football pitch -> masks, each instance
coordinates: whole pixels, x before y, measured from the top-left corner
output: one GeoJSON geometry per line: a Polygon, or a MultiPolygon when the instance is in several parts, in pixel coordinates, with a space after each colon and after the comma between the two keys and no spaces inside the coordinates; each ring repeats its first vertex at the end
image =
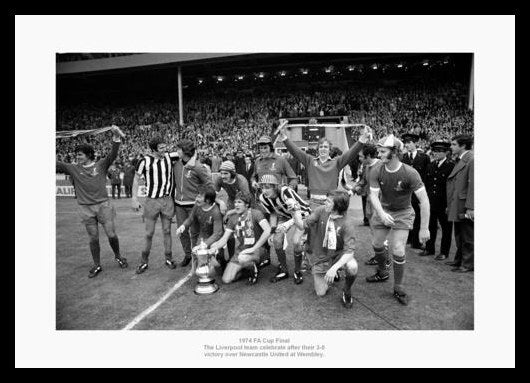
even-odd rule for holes
{"type": "MultiPolygon", "coordinates": [[[[359,274],[353,288],[354,306],[351,310],[344,309],[340,302],[342,281],[334,284],[325,297],[320,298],[315,295],[311,273],[304,274],[304,284],[294,285],[292,278],[273,284],[268,281],[276,271],[277,259],[272,249],[272,265],[261,270],[258,283],[248,287],[244,280],[228,285],[222,284],[220,275],[215,278],[220,287],[217,293],[201,297],[193,293],[197,277],[190,274],[191,266],[169,270],[164,265],[161,226],[158,221],[148,270],[142,275],[134,274],[144,243],[144,225],[139,213],[132,211],[129,199],[112,200],[117,212],[116,230],[120,240],[121,254],[129,260],[129,269],[120,269],[113,259],[113,255],[103,230],[100,226],[101,255],[103,272],[92,280],[86,277],[92,264],[86,232],[77,214],[77,201],[72,198],[56,198],[56,330],[337,330],[474,330],[474,277],[472,273],[460,274],[451,272],[450,267],[430,257],[421,257],[408,247],[405,280],[405,289],[412,299],[408,307],[401,306],[392,296],[392,275],[389,281],[377,284],[368,284],[364,278],[375,271],[375,267],[363,264],[372,254],[370,229],[362,225],[362,211],[359,197],[353,197],[350,210],[354,217],[357,243],[355,256],[359,264],[359,274]]],[[[182,248],[174,233],[177,225],[172,225],[174,259],[178,262],[183,258],[182,248]]],[[[293,269],[292,252],[288,251],[288,259],[291,273],[293,269]]],[[[454,257],[455,247],[453,241],[450,259],[454,257]]],[[[440,232],[436,248],[439,249],[440,232]]]]}

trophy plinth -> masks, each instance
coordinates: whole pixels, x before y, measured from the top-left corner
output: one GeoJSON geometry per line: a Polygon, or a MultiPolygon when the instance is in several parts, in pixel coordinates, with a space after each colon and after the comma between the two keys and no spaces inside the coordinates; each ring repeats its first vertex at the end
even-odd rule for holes
{"type": "Polygon", "coordinates": [[[219,286],[216,284],[215,279],[210,276],[210,266],[209,264],[211,256],[207,249],[199,249],[196,251],[197,261],[197,267],[194,273],[198,276],[198,281],[194,291],[198,295],[207,295],[215,293],[219,290],[219,286]]]}

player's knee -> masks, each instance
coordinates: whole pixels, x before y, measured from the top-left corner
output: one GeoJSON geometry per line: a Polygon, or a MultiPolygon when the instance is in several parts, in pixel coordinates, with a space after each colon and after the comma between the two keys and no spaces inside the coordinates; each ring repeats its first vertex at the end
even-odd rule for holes
{"type": "Polygon", "coordinates": [[[229,275],[224,274],[221,279],[222,279],[223,284],[229,284],[233,282],[233,277],[229,275]]]}
{"type": "Polygon", "coordinates": [[[245,264],[250,262],[251,260],[251,255],[247,254],[243,254],[238,256],[238,260],[241,264],[245,264]]]}
{"type": "Polygon", "coordinates": [[[163,228],[162,231],[164,236],[172,235],[171,234],[171,228],[167,227],[169,228],[163,228]]]}
{"type": "Polygon", "coordinates": [[[298,243],[295,244],[294,248],[294,252],[297,253],[302,253],[305,249],[305,247],[303,243],[298,242],[298,243]]]}
{"type": "Polygon", "coordinates": [[[358,271],[358,264],[356,260],[354,259],[346,263],[346,272],[350,275],[357,275],[358,271]]]}
{"type": "Polygon", "coordinates": [[[405,243],[400,243],[402,242],[393,244],[392,245],[391,251],[394,257],[396,256],[399,257],[405,257],[405,243]]]}
{"type": "Polygon", "coordinates": [[[392,259],[394,263],[399,264],[404,264],[405,262],[405,254],[399,255],[401,254],[392,254],[392,259]]]}
{"type": "Polygon", "coordinates": [[[374,249],[378,249],[383,248],[384,250],[384,239],[382,238],[378,238],[374,237],[372,243],[372,245],[374,249]]]}
{"type": "Polygon", "coordinates": [[[283,249],[283,235],[281,236],[274,236],[273,241],[273,245],[275,249],[283,249]]]}
{"type": "Polygon", "coordinates": [[[323,297],[325,296],[327,292],[327,288],[325,287],[319,287],[315,286],[315,292],[318,297],[323,297]]]}

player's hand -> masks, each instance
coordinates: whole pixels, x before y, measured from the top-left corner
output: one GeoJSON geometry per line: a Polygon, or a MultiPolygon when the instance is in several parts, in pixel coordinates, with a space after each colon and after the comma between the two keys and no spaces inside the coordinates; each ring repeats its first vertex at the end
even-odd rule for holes
{"type": "Polygon", "coordinates": [[[284,123],[281,123],[278,129],[279,129],[278,136],[278,140],[283,142],[284,141],[288,138],[287,135],[286,130],[287,132],[286,125],[285,121],[284,123]]]}
{"type": "Polygon", "coordinates": [[[252,182],[252,188],[256,190],[259,189],[259,183],[254,180],[252,182]]]}
{"type": "Polygon", "coordinates": [[[335,267],[331,267],[327,272],[324,277],[325,281],[329,284],[332,284],[334,281],[335,277],[337,273],[337,269],[335,267]]]}
{"type": "Polygon", "coordinates": [[[362,188],[359,186],[355,186],[353,190],[355,194],[356,194],[360,195],[362,192],[362,188]]]}
{"type": "Polygon", "coordinates": [[[227,211],[227,206],[225,202],[220,200],[221,201],[218,201],[220,211],[222,215],[225,215],[227,211]]]}
{"type": "Polygon", "coordinates": [[[211,255],[213,255],[217,254],[218,250],[218,248],[214,246],[212,247],[210,247],[209,251],[208,249],[208,253],[211,255]]]}
{"type": "Polygon", "coordinates": [[[239,256],[244,255],[250,255],[254,253],[255,251],[253,247],[245,249],[241,251],[240,250],[239,256]]]}
{"type": "Polygon", "coordinates": [[[176,229],[176,235],[179,236],[185,231],[185,227],[186,226],[182,225],[176,229]]]}
{"type": "Polygon", "coordinates": [[[131,205],[133,210],[137,211],[141,208],[141,204],[139,202],[137,198],[132,198],[131,205]]]}
{"type": "Polygon", "coordinates": [[[467,209],[466,214],[471,221],[474,221],[474,210],[472,209],[467,209]]]}
{"type": "Polygon", "coordinates": [[[300,205],[294,199],[290,198],[285,201],[287,206],[288,210],[298,210],[300,209],[300,205]]]}
{"type": "Polygon", "coordinates": [[[372,136],[371,128],[367,126],[365,126],[361,132],[361,134],[359,138],[359,142],[364,143],[362,144],[366,143],[371,140],[373,135],[372,136]]]}
{"type": "Polygon", "coordinates": [[[419,240],[421,244],[426,244],[426,243],[430,238],[430,231],[427,229],[420,229],[419,234],[419,240]]]}
{"type": "Polygon", "coordinates": [[[114,137],[119,138],[124,138],[125,136],[125,135],[118,126],[114,125],[111,126],[111,130],[113,133],[114,137]]]}
{"type": "Polygon", "coordinates": [[[386,227],[387,226],[393,226],[395,222],[394,223],[394,218],[389,214],[385,212],[384,211],[381,217],[382,220],[386,227]]]}
{"type": "Polygon", "coordinates": [[[281,224],[279,224],[276,229],[276,233],[279,234],[285,234],[287,231],[287,227],[285,225],[281,224]]]}

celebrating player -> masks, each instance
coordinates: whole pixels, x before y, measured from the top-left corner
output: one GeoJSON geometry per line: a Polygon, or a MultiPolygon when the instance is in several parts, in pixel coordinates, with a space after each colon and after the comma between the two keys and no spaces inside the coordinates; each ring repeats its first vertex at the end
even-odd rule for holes
{"type": "Polygon", "coordinates": [[[328,193],[324,206],[318,206],[304,222],[300,209],[297,203],[294,208],[294,221],[297,228],[302,231],[310,227],[314,227],[314,236],[311,241],[313,264],[312,270],[315,291],[318,296],[325,296],[329,287],[336,279],[337,274],[340,269],[344,269],[346,274],[341,301],[344,308],[351,308],[353,304],[353,299],[351,295],[351,289],[356,278],[358,270],[358,266],[354,257],[355,241],[353,229],[353,222],[347,211],[349,206],[350,196],[346,191],[336,190],[328,193]]]}
{"type": "MultiPolygon", "coordinates": [[[[262,192],[258,198],[263,208],[270,216],[269,220],[271,227],[272,234],[271,241],[275,249],[279,262],[279,266],[277,274],[271,278],[270,282],[275,283],[289,277],[285,250],[287,241],[287,233],[294,224],[292,217],[293,212],[292,207],[296,202],[300,207],[303,217],[308,216],[311,212],[309,204],[300,198],[296,192],[289,186],[280,186],[276,176],[271,174],[266,174],[261,177],[260,182],[262,192]]],[[[292,240],[294,248],[294,252],[295,270],[293,276],[296,284],[301,284],[303,280],[301,269],[303,253],[302,235],[305,232],[293,226],[293,233],[292,240]]]]}
{"type": "Polygon", "coordinates": [[[339,174],[342,169],[357,156],[362,149],[364,144],[371,138],[371,131],[367,126],[363,131],[358,141],[345,153],[334,158],[330,158],[331,142],[326,138],[321,138],[318,143],[318,157],[316,158],[304,152],[289,140],[286,133],[286,126],[280,128],[278,139],[284,143],[288,151],[307,169],[309,188],[311,193],[310,200],[310,205],[312,209],[319,205],[323,205],[327,199],[326,194],[329,190],[335,190],[339,182],[339,174]]]}
{"type": "Polygon", "coordinates": [[[94,264],[89,273],[89,278],[95,278],[101,271],[99,233],[98,223],[103,226],[116,260],[121,268],[128,268],[127,258],[121,257],[118,237],[115,231],[114,219],[116,214],[114,206],[110,203],[106,186],[107,171],[117,156],[121,141],[120,136],[125,136],[117,126],[112,126],[113,142],[110,154],[96,162],[94,148],[87,144],[81,144],[76,149],[77,164],[69,164],[57,161],[56,165],[57,171],[70,175],[73,181],[79,206],[79,213],[82,221],[85,225],[89,238],[89,245],[94,264]]]}
{"type": "MultiPolygon", "coordinates": [[[[215,180],[214,185],[216,192],[220,192],[223,188],[227,194],[228,198],[226,205],[227,209],[224,220],[227,221],[230,215],[235,213],[235,198],[238,192],[244,193],[246,194],[250,192],[248,182],[245,177],[240,174],[236,173],[236,169],[234,163],[231,161],[223,161],[219,168],[220,177],[215,180]]],[[[235,240],[232,236],[227,243],[228,247],[229,259],[234,255],[235,247],[235,240]]]]}
{"type": "Polygon", "coordinates": [[[229,238],[233,235],[236,240],[236,252],[226,267],[221,281],[227,284],[239,279],[242,271],[246,269],[250,270],[250,275],[248,279],[248,284],[256,284],[258,279],[258,264],[262,255],[265,250],[263,247],[270,235],[271,231],[268,221],[260,210],[251,208],[252,197],[250,193],[246,194],[239,192],[235,199],[235,208],[236,214],[231,215],[228,222],[225,227],[225,231],[223,237],[217,242],[210,246],[210,251],[215,253],[225,246],[229,238]]]}
{"type": "Polygon", "coordinates": [[[428,196],[419,174],[414,168],[401,162],[399,156],[404,144],[391,134],[378,142],[378,152],[381,160],[370,172],[370,201],[375,211],[373,215],[371,224],[374,234],[373,246],[378,265],[376,274],[367,278],[367,282],[385,282],[389,277],[389,273],[385,266],[386,259],[384,241],[388,238],[390,251],[392,256],[394,267],[394,296],[402,305],[408,305],[409,299],[403,288],[403,283],[406,257],[405,252],[406,241],[410,230],[412,230],[415,215],[411,203],[411,196],[414,192],[420,202],[421,214],[421,222],[419,234],[420,243],[425,243],[430,237],[428,226],[430,209],[428,196]]]}
{"type": "MultiPolygon", "coordinates": [[[[194,224],[199,227],[199,239],[201,239],[207,247],[208,246],[217,241],[223,236],[223,217],[217,204],[216,203],[216,192],[212,187],[205,185],[198,185],[198,194],[196,198],[196,203],[190,215],[177,230],[176,233],[179,236],[192,226],[194,224]]],[[[225,262],[221,259],[219,263],[224,268],[225,262]]],[[[195,258],[193,264],[197,265],[195,258]]],[[[195,255],[193,251],[191,255],[195,255]]]]}

